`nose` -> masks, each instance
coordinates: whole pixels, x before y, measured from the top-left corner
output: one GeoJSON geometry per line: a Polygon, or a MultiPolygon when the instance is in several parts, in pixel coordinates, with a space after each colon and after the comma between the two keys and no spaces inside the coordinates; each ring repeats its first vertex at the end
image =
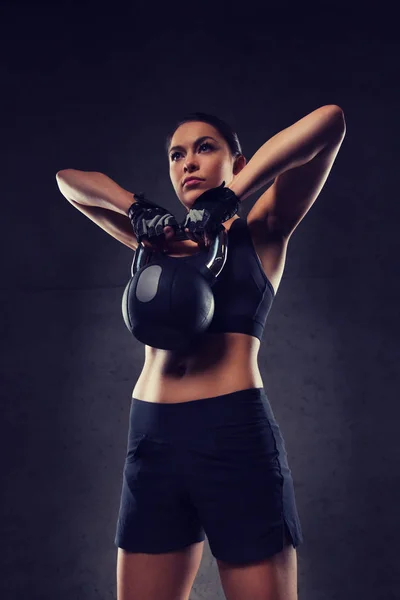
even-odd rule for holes
{"type": "Polygon", "coordinates": [[[190,171],[197,168],[198,166],[197,162],[195,161],[194,157],[190,157],[188,154],[184,163],[184,168],[185,172],[190,171]]]}

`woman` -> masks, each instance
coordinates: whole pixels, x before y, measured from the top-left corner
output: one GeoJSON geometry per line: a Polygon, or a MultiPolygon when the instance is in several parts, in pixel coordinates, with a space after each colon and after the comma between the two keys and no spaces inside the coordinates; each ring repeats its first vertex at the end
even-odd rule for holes
{"type": "MultiPolygon", "coordinates": [[[[222,223],[228,232],[229,247],[227,262],[213,289],[215,300],[214,320],[197,345],[184,355],[146,346],[144,366],[132,394],[129,436],[116,538],[118,549],[117,578],[118,600],[187,600],[202,557],[205,533],[218,566],[222,584],[227,600],[295,600],[297,596],[297,546],[303,541],[284,441],[266,395],[257,360],[264,324],[281,280],[290,236],[317,198],[329,174],[346,132],[342,109],[336,105],[324,105],[269,139],[246,164],[236,134],[221,119],[197,112],[180,121],[167,141],[170,178],[178,198],[188,212],[184,226],[190,239],[178,242],[173,225],[165,227],[155,237],[143,237],[143,243],[162,250],[172,257],[188,260],[202,258],[212,235],[196,227],[195,201],[225,182],[239,203],[273,179],[273,184],[258,199],[244,220],[236,212],[222,223]],[[198,177],[198,182],[186,183],[187,177],[198,177]]],[[[101,173],[86,173],[69,169],[56,174],[60,190],[73,205],[115,238],[133,249],[137,249],[139,224],[145,232],[144,219],[131,217],[137,198],[101,173]]]]}

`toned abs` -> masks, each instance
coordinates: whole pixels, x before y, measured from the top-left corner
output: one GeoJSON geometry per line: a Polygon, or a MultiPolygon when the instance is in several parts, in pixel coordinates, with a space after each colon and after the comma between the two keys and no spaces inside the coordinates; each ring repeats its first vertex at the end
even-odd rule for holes
{"type": "Polygon", "coordinates": [[[145,362],[141,373],[132,393],[132,397],[151,402],[176,403],[221,395],[253,387],[263,387],[257,361],[260,342],[257,338],[244,334],[234,333],[209,334],[205,333],[196,347],[190,348],[189,352],[182,354],[166,350],[155,349],[145,345],[145,362]]]}

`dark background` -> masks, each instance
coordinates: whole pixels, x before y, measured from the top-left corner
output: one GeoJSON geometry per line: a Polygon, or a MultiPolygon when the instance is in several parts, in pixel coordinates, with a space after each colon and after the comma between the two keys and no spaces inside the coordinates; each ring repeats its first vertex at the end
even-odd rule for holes
{"type": "MultiPolygon", "coordinates": [[[[130,336],[122,320],[121,297],[130,273],[132,251],[108,235],[71,206],[59,192],[54,175],[65,168],[104,172],[129,191],[141,191],[182,218],[183,212],[170,183],[164,141],[169,130],[184,113],[197,110],[214,113],[235,127],[248,160],[267,139],[323,104],[339,104],[346,115],[347,135],[322,193],[290,241],[285,273],[265,330],[259,361],[265,387],[286,440],[305,540],[298,552],[299,600],[396,599],[400,583],[398,556],[400,488],[399,415],[399,203],[397,187],[399,166],[399,44],[395,18],[381,2],[368,12],[360,5],[239,4],[235,6],[202,3],[134,4],[129,8],[112,2],[104,9],[93,3],[57,3],[2,3],[0,16],[2,177],[1,243],[1,417],[1,554],[0,595],[3,600],[115,600],[116,549],[113,544],[122,479],[131,392],[144,362],[144,348],[130,336]]],[[[223,598],[215,562],[207,544],[190,600],[223,598]]],[[[247,212],[264,189],[245,200],[247,212]]]]}

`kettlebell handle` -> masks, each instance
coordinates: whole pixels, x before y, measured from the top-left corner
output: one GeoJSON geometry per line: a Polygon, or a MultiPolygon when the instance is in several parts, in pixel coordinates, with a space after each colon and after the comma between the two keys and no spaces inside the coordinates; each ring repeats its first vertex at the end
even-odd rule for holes
{"type": "MultiPolygon", "coordinates": [[[[204,266],[200,268],[201,272],[208,281],[212,285],[222,270],[226,262],[228,246],[228,238],[227,231],[221,223],[220,228],[211,244],[209,248],[204,266]]],[[[150,262],[154,254],[159,252],[155,249],[149,248],[145,246],[140,242],[135,252],[131,268],[131,276],[134,277],[139,270],[150,262]]],[[[178,240],[190,239],[184,231],[178,231],[175,237],[178,240]]]]}

